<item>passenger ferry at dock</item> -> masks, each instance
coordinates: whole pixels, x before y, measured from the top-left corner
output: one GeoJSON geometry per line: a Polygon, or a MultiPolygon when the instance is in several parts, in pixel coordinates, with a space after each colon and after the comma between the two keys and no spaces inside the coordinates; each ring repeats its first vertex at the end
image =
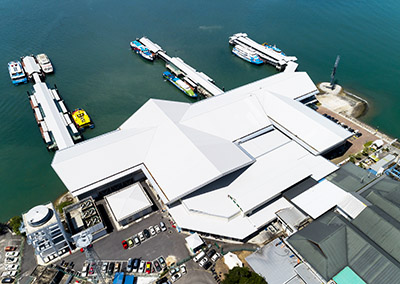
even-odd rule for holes
{"type": "Polygon", "coordinates": [[[13,84],[16,85],[23,83],[27,83],[27,78],[25,73],[20,62],[18,61],[12,61],[8,63],[8,66],[9,74],[13,84]]]}
{"type": "Polygon", "coordinates": [[[277,45],[271,45],[267,43],[263,43],[262,45],[268,48],[273,50],[274,51],[283,55],[286,56],[286,55],[282,50],[277,47],[275,46],[277,45]]]}
{"type": "Polygon", "coordinates": [[[36,60],[40,66],[44,73],[48,74],[49,73],[53,73],[53,67],[47,55],[43,53],[42,54],[38,54],[36,57],[36,60]]]}
{"type": "Polygon", "coordinates": [[[79,108],[78,108],[74,110],[71,115],[77,128],[80,130],[84,130],[86,128],[94,128],[94,124],[91,120],[88,114],[83,109],[79,108]]]}
{"type": "Polygon", "coordinates": [[[239,45],[235,45],[232,50],[232,54],[233,53],[237,56],[251,63],[258,65],[263,64],[264,62],[257,54],[253,49],[247,48],[243,46],[239,45]]]}
{"type": "Polygon", "coordinates": [[[198,97],[198,96],[187,83],[167,71],[166,70],[163,74],[163,77],[169,81],[184,93],[188,96],[194,98],[198,97]]]}
{"type": "Polygon", "coordinates": [[[153,61],[155,57],[153,53],[149,51],[149,49],[142,44],[137,40],[130,42],[130,45],[132,49],[133,50],[144,58],[150,61],[153,61]]]}

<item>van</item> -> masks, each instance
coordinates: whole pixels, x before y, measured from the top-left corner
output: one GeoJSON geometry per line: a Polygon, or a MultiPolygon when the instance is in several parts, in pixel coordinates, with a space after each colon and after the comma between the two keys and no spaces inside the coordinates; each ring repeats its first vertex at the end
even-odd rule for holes
{"type": "Polygon", "coordinates": [[[193,259],[196,263],[197,262],[202,258],[205,256],[205,252],[203,251],[202,251],[196,255],[193,259]]]}

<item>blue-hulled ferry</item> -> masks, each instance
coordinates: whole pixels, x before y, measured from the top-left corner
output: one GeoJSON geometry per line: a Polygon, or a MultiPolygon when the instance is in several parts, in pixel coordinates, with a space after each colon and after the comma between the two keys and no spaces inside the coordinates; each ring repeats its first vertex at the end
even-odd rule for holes
{"type": "Polygon", "coordinates": [[[10,76],[11,79],[13,84],[16,85],[23,83],[27,83],[27,78],[25,73],[20,62],[18,61],[12,61],[8,63],[8,68],[10,76]]]}
{"type": "Polygon", "coordinates": [[[263,64],[264,62],[254,50],[250,49],[240,45],[235,45],[232,50],[232,54],[233,53],[239,57],[251,63],[258,65],[263,64]]]}
{"type": "Polygon", "coordinates": [[[198,96],[190,87],[187,83],[167,71],[166,70],[163,74],[163,77],[169,81],[184,93],[188,96],[194,98],[198,97],[198,96]]]}
{"type": "Polygon", "coordinates": [[[155,57],[153,53],[149,51],[149,49],[139,42],[140,41],[135,40],[131,42],[130,45],[132,49],[133,50],[144,58],[150,61],[153,61],[155,57]]]}

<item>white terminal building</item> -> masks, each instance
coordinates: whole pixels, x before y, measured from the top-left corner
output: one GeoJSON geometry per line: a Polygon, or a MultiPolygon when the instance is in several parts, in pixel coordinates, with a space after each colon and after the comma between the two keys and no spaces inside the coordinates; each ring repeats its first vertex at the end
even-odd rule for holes
{"type": "Polygon", "coordinates": [[[24,228],[27,238],[27,243],[33,246],[36,254],[45,263],[46,263],[72,250],[68,241],[66,233],[58,215],[51,202],[47,204],[35,206],[30,210],[22,215],[24,228]]]}
{"type": "MultiPolygon", "coordinates": [[[[311,182],[310,190],[317,186],[331,194],[328,180],[319,185],[322,180],[339,168],[321,155],[343,144],[353,134],[299,102],[318,94],[316,86],[305,72],[289,72],[278,74],[192,104],[186,103],[151,99],[114,131],[58,151],[51,165],[70,192],[81,199],[87,196],[103,196],[110,193],[110,189],[129,180],[136,181],[145,176],[180,228],[208,235],[241,240],[246,240],[277,218],[276,212],[295,207],[290,199],[284,197],[283,193],[304,181],[311,182]],[[78,163],[86,166],[86,175],[76,175],[75,167],[78,163]]],[[[304,199],[309,203],[314,203],[312,193],[295,201],[302,206],[304,199]]],[[[319,214],[318,208],[311,208],[314,216],[319,214]]],[[[339,197],[331,202],[342,202],[339,197]]]]}

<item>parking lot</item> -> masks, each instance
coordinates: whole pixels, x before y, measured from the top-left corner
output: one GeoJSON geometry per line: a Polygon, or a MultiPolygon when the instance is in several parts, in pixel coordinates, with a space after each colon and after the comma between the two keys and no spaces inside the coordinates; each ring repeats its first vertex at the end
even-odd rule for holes
{"type": "Polygon", "coordinates": [[[0,241],[0,280],[8,277],[15,278],[21,269],[20,264],[21,266],[21,254],[20,250],[21,246],[22,238],[18,236],[14,236],[10,233],[5,233],[7,234],[1,236],[0,241]]]}

